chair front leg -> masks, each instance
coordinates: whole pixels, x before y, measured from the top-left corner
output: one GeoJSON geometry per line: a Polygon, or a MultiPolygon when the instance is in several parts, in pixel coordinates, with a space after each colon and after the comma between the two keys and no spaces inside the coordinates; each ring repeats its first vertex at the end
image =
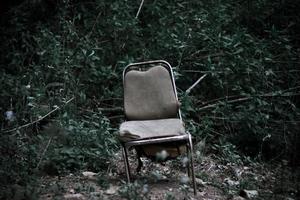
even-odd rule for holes
{"type": "Polygon", "coordinates": [[[191,135],[189,133],[189,144],[190,152],[189,150],[190,154],[190,164],[192,175],[192,181],[193,183],[194,195],[198,194],[197,193],[196,186],[195,177],[194,168],[193,153],[193,147],[191,135]]]}
{"type": "Polygon", "coordinates": [[[127,179],[127,182],[130,183],[130,168],[129,164],[128,157],[127,149],[125,145],[122,145],[123,149],[122,147],[122,151],[125,167],[127,179]]]}

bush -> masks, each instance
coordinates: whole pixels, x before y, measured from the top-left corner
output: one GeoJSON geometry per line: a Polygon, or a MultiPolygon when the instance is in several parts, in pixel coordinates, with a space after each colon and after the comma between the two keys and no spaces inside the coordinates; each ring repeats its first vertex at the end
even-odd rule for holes
{"type": "Polygon", "coordinates": [[[121,76],[124,66],[130,62],[154,59],[164,59],[170,62],[174,67],[184,117],[192,134],[199,140],[206,138],[207,143],[226,149],[223,153],[234,157],[237,149],[250,156],[269,159],[288,158],[294,165],[299,164],[296,146],[300,143],[296,133],[299,129],[299,71],[297,67],[299,63],[299,6],[296,1],[234,1],[230,0],[220,1],[146,1],[138,18],[134,18],[139,5],[133,1],[109,1],[91,0],[87,1],[73,0],[56,1],[41,0],[32,2],[18,1],[6,12],[1,13],[0,83],[1,97],[0,102],[1,140],[1,163],[6,163],[1,167],[2,185],[7,185],[27,183],[36,168],[53,171],[55,173],[85,168],[99,170],[105,168],[107,160],[116,146],[113,134],[122,117],[121,111],[122,99],[122,85],[121,76]],[[188,94],[184,92],[203,74],[209,74],[204,80],[188,94]],[[46,153],[42,149],[50,140],[46,153]],[[26,128],[14,129],[25,124],[26,128]],[[74,96],[73,101],[65,105],[74,96]]]}

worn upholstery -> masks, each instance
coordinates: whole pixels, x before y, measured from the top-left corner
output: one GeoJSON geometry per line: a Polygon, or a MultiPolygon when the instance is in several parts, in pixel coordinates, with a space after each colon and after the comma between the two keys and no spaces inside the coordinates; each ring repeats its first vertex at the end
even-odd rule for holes
{"type": "Polygon", "coordinates": [[[176,118],[179,105],[175,95],[171,77],[169,71],[162,66],[156,66],[151,68],[147,71],[140,71],[132,70],[126,73],[124,79],[124,102],[125,114],[128,120],[148,120],[155,119],[176,118]]]}
{"type": "Polygon", "coordinates": [[[172,136],[176,136],[185,134],[185,130],[184,128],[181,120],[177,118],[172,118],[168,119],[153,120],[133,121],[128,121],[124,122],[120,125],[119,138],[121,141],[126,142],[134,140],[143,139],[156,138],[161,137],[172,136]]]}

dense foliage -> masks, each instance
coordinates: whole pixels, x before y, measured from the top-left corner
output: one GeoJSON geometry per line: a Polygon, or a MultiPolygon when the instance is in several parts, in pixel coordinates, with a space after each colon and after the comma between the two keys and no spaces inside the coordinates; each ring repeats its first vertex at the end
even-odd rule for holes
{"type": "Polygon", "coordinates": [[[267,160],[286,159],[293,165],[299,165],[299,135],[299,111],[300,43],[299,39],[300,21],[298,1],[286,0],[262,0],[248,1],[221,0],[203,1],[199,0],[145,1],[139,16],[135,18],[140,1],[64,0],[37,0],[33,1],[16,1],[10,4],[1,12],[0,85],[1,95],[0,104],[1,140],[0,138],[1,164],[0,176],[2,188],[15,184],[24,186],[40,171],[50,174],[57,174],[72,170],[86,168],[96,170],[105,169],[109,158],[117,148],[117,142],[114,135],[122,118],[122,88],[121,73],[125,65],[131,62],[158,59],[168,60],[174,67],[184,118],[192,134],[199,140],[206,139],[208,148],[217,151],[225,159],[237,159],[232,152],[241,151],[244,155],[267,160]],[[185,92],[203,73],[208,75],[189,93],[185,92]]]}

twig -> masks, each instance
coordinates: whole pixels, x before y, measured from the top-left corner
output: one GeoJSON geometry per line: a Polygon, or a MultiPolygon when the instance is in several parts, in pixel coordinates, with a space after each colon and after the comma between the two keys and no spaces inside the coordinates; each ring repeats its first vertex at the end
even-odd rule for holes
{"type": "MultiPolygon", "coordinates": [[[[220,74],[229,73],[231,74],[236,73],[247,74],[245,75],[249,74],[253,74],[258,72],[256,71],[252,71],[248,72],[244,71],[240,71],[236,72],[223,70],[214,71],[210,70],[206,71],[196,70],[182,70],[183,72],[188,73],[209,73],[220,74]]],[[[272,72],[276,73],[287,73],[300,72],[300,70],[279,70],[275,71],[272,72]]]]}
{"type": "Polygon", "coordinates": [[[141,2],[137,13],[135,18],[137,19],[139,15],[144,2],[144,0],[141,0],[141,2]]]}
{"type": "Polygon", "coordinates": [[[123,108],[119,107],[115,107],[117,108],[97,108],[97,111],[89,110],[87,109],[79,108],[79,110],[95,114],[99,114],[100,113],[96,111],[111,112],[123,111],[123,108]]]}
{"type": "MultiPolygon", "coordinates": [[[[215,107],[223,103],[221,102],[216,102],[218,103],[208,105],[200,108],[196,110],[199,111],[206,110],[206,109],[215,107]]],[[[243,98],[236,99],[229,101],[225,102],[227,103],[233,103],[249,100],[253,98],[254,97],[245,97],[243,98]]]]}
{"type": "Polygon", "coordinates": [[[192,89],[202,80],[208,75],[206,74],[205,74],[199,78],[195,83],[186,90],[186,94],[189,94],[192,89]]]}
{"type": "Polygon", "coordinates": [[[109,112],[116,111],[122,111],[124,110],[120,107],[116,107],[114,108],[98,108],[99,111],[104,111],[105,113],[105,111],[109,112]]]}
{"type": "Polygon", "coordinates": [[[88,35],[91,35],[95,28],[95,26],[98,21],[98,19],[100,15],[102,12],[100,11],[97,16],[91,30],[88,35]]]}
{"type": "MultiPolygon", "coordinates": [[[[204,55],[197,57],[197,60],[210,58],[222,56],[226,55],[222,52],[219,52],[219,53],[204,55]]],[[[188,57],[192,57],[199,53],[201,51],[197,51],[193,53],[188,57]]],[[[193,58],[186,58],[185,60],[189,61],[195,59],[193,58]]]]}
{"type": "MultiPolygon", "coordinates": [[[[290,94],[282,94],[284,93],[299,89],[300,89],[300,86],[296,86],[296,87],[289,88],[285,90],[283,90],[282,89],[281,94],[278,92],[272,92],[260,95],[252,95],[251,98],[256,97],[266,97],[283,96],[287,96],[290,94]]],[[[246,96],[238,95],[233,95],[231,96],[226,96],[222,97],[207,101],[207,102],[202,103],[202,106],[205,106],[209,104],[214,103],[218,101],[225,100],[227,100],[235,98],[242,98],[246,96]]],[[[298,96],[296,95],[291,95],[294,96],[298,96]]],[[[198,101],[197,103],[199,103],[198,101]]]]}
{"type": "MultiPolygon", "coordinates": [[[[5,130],[2,132],[7,133],[12,132],[20,129],[25,128],[38,122],[42,120],[56,111],[62,108],[57,106],[56,108],[49,112],[45,115],[41,117],[34,121],[27,124],[25,124],[21,126],[8,130],[5,130]]],[[[68,104],[69,103],[74,100],[75,97],[73,97],[67,101],[64,105],[64,106],[68,104]]]]}
{"type": "MultiPolygon", "coordinates": [[[[228,104],[240,102],[249,100],[254,98],[255,97],[283,97],[292,96],[296,96],[300,95],[300,93],[286,94],[277,94],[271,93],[273,94],[267,93],[269,94],[261,95],[253,96],[240,98],[227,101],[225,102],[228,104]]],[[[202,107],[196,110],[198,111],[202,111],[207,109],[216,107],[221,104],[222,104],[222,102],[219,102],[212,104],[202,107]]]]}
{"type": "Polygon", "coordinates": [[[37,165],[36,168],[37,170],[39,168],[40,164],[43,159],[46,152],[49,146],[52,141],[53,135],[48,141],[48,142],[43,152],[37,165]]]}

